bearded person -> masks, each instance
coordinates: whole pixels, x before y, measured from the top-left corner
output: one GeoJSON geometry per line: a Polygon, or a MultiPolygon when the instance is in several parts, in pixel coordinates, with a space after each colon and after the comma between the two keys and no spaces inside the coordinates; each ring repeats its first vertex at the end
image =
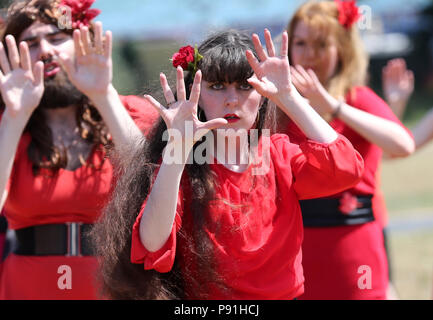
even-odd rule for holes
{"type": "Polygon", "coordinates": [[[95,0],[28,0],[15,2],[9,7],[0,44],[0,89],[2,100],[0,115],[0,212],[3,208],[10,228],[15,230],[18,246],[4,261],[0,284],[0,299],[99,299],[97,280],[98,264],[86,235],[100,214],[110,195],[114,177],[113,163],[110,159],[108,151],[113,148],[118,152],[125,146],[142,140],[158,114],[139,97],[120,97],[112,84],[112,34],[108,30],[104,35],[101,22],[90,22],[100,11],[89,8],[95,0]]]}

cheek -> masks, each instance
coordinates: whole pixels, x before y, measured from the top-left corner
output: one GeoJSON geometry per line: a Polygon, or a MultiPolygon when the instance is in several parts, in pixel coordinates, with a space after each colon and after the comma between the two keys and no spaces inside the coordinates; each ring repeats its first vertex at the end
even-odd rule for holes
{"type": "Polygon", "coordinates": [[[289,56],[291,60],[290,63],[292,65],[296,65],[301,64],[303,54],[301,49],[294,46],[295,47],[292,47],[290,54],[290,56],[289,56]]]}
{"type": "Polygon", "coordinates": [[[217,111],[218,109],[217,104],[216,97],[215,97],[204,90],[202,90],[200,95],[199,102],[200,107],[204,112],[207,120],[209,120],[213,119],[217,117],[217,111]]]}
{"type": "Polygon", "coordinates": [[[249,116],[249,119],[255,121],[257,113],[261,104],[263,101],[263,99],[261,95],[254,91],[254,93],[251,93],[248,97],[245,102],[246,110],[249,116]]]}
{"type": "Polygon", "coordinates": [[[327,67],[326,70],[327,76],[330,77],[334,75],[337,69],[338,64],[339,60],[338,55],[338,51],[336,47],[332,47],[328,49],[326,63],[327,67]]]}

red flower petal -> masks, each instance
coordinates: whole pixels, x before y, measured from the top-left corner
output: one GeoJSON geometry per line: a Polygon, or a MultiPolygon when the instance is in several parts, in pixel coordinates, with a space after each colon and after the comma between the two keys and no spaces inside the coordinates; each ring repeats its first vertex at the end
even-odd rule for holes
{"type": "Polygon", "coordinates": [[[361,15],[357,6],[356,5],[356,1],[354,0],[347,1],[335,0],[336,3],[338,8],[339,14],[339,23],[348,29],[349,28],[355,23],[356,23],[361,16],[361,15]]]}

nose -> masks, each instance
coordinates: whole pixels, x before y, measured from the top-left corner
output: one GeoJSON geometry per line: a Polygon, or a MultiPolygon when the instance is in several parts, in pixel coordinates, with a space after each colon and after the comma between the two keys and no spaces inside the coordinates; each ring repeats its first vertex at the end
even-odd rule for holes
{"type": "Polygon", "coordinates": [[[316,49],[315,47],[310,45],[311,46],[307,46],[305,53],[306,58],[309,59],[314,59],[316,55],[317,51],[316,53],[316,49]]]}
{"type": "Polygon", "coordinates": [[[42,61],[50,59],[54,54],[54,52],[53,48],[50,43],[46,40],[45,39],[41,39],[40,43],[39,41],[38,60],[42,60],[42,61]]]}
{"type": "Polygon", "coordinates": [[[239,99],[237,89],[233,86],[229,86],[227,89],[226,93],[225,106],[231,108],[233,108],[237,106],[239,102],[239,99]]]}

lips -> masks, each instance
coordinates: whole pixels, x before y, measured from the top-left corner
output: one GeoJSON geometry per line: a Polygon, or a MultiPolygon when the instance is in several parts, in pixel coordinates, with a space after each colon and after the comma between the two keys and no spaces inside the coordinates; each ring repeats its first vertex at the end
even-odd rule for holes
{"type": "Polygon", "coordinates": [[[46,63],[44,66],[44,77],[46,78],[51,77],[58,73],[60,70],[60,65],[56,62],[52,61],[54,62],[46,63]]]}
{"type": "Polygon", "coordinates": [[[230,123],[236,122],[240,120],[240,118],[235,114],[226,114],[225,116],[224,114],[224,119],[225,119],[230,123]]]}

